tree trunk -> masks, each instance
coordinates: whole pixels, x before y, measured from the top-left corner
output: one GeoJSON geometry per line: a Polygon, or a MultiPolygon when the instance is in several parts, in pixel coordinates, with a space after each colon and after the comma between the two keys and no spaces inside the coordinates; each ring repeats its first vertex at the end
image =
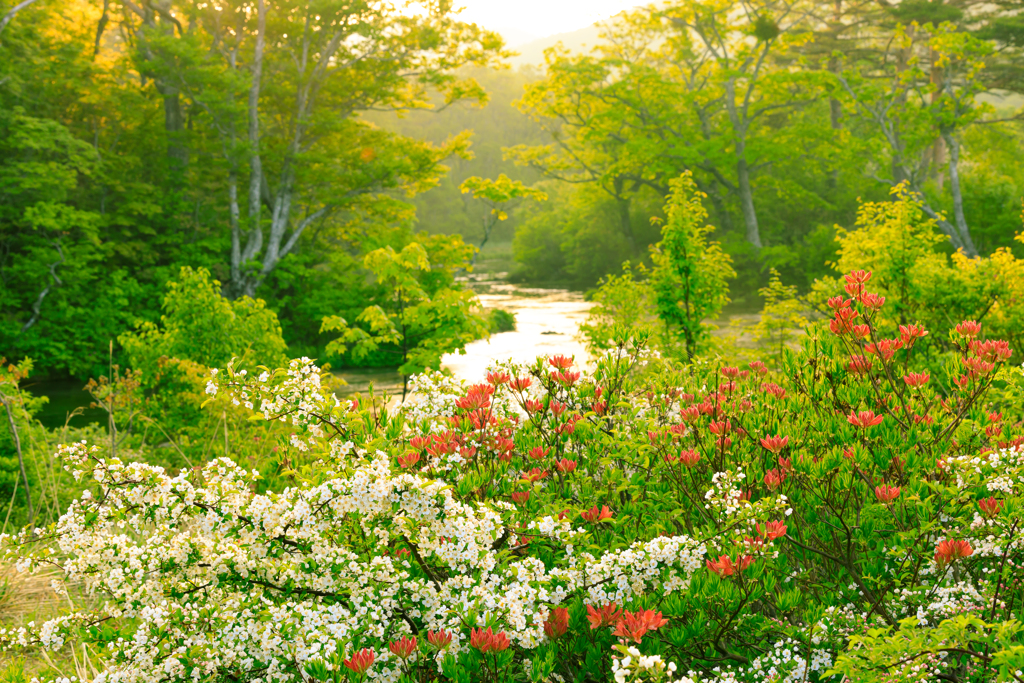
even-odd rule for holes
{"type": "Polygon", "coordinates": [[[32,307],[33,313],[29,320],[22,327],[20,331],[22,334],[32,327],[39,320],[41,313],[41,307],[44,300],[53,288],[63,284],[57,274],[57,267],[61,265],[66,261],[61,246],[61,239],[58,237],[53,243],[59,258],[49,266],[49,272],[52,282],[46,286],[39,294],[32,307]]]}
{"type": "MultiPolygon", "coordinates": [[[[834,97],[830,97],[829,103],[830,111],[830,126],[833,131],[838,131],[842,129],[842,106],[840,101],[834,97]]],[[[832,169],[828,175],[828,184],[830,189],[835,190],[839,184],[839,167],[832,169]]],[[[829,59],[828,66],[829,72],[837,76],[840,74],[839,60],[834,56],[829,59]]],[[[835,6],[835,12],[834,19],[837,23],[840,18],[840,9],[841,3],[837,2],[835,6]]]]}
{"type": "MultiPolygon", "coordinates": [[[[484,217],[483,226],[484,231],[483,238],[474,252],[470,260],[470,267],[474,266],[480,253],[489,240],[489,238],[497,222],[497,218],[490,215],[484,217]]],[[[459,272],[464,272],[466,271],[460,268],[459,272]]]]}
{"type": "Polygon", "coordinates": [[[632,228],[630,208],[630,199],[619,197],[616,200],[620,223],[623,233],[627,240],[630,253],[631,256],[636,254],[637,250],[635,239],[632,228]]]}
{"type": "Polygon", "coordinates": [[[241,276],[241,245],[240,210],[238,202],[238,183],[237,170],[233,165],[229,173],[228,186],[231,238],[231,271],[230,275],[231,283],[237,283],[241,276]]]}
{"type": "Polygon", "coordinates": [[[167,152],[171,165],[172,171],[182,173],[188,168],[189,154],[184,138],[185,125],[180,96],[178,89],[163,85],[159,80],[155,84],[164,101],[165,125],[165,130],[167,137],[167,152]]]}
{"type": "Polygon", "coordinates": [[[14,442],[20,470],[25,489],[29,518],[29,527],[34,526],[35,516],[30,488],[26,473],[20,439],[9,400],[5,398],[0,398],[0,402],[4,405],[7,415],[12,438],[14,442]]]}
{"type": "Polygon", "coordinates": [[[972,240],[963,210],[963,198],[958,169],[959,157],[959,143],[950,131],[942,131],[942,138],[948,148],[949,154],[950,191],[952,195],[955,226],[961,240],[963,250],[967,256],[974,258],[978,256],[978,252],[972,240]]]}
{"type": "Polygon", "coordinates": [[[925,214],[934,220],[941,231],[950,238],[951,243],[955,249],[961,249],[967,252],[966,246],[963,242],[957,229],[932,208],[925,198],[922,192],[918,189],[914,187],[913,192],[921,203],[921,207],[925,214]]]}
{"type": "Polygon", "coordinates": [[[22,0],[24,1],[16,5],[3,16],[0,20],[0,33],[2,33],[11,20],[15,17],[16,14],[38,0],[22,0]]]}
{"type": "Polygon", "coordinates": [[[739,196],[746,229],[746,240],[757,249],[761,249],[762,245],[756,211],[752,195],[752,189],[750,184],[749,171],[746,160],[742,155],[741,146],[738,145],[737,171],[739,196]]]}
{"type": "Polygon", "coordinates": [[[259,124],[259,98],[261,90],[262,67],[265,42],[266,10],[265,0],[257,0],[257,31],[252,63],[248,99],[248,126],[247,135],[249,146],[249,186],[247,208],[248,233],[244,250],[236,247],[233,230],[231,271],[233,280],[227,290],[228,297],[253,296],[258,283],[257,278],[244,270],[244,264],[256,258],[262,248],[263,241],[261,189],[264,181],[260,151],[259,124]]]}
{"type": "MultiPolygon", "coordinates": [[[[943,170],[945,151],[944,137],[940,135],[934,142],[931,149],[931,159],[930,172],[935,179],[939,190],[941,191],[944,177],[943,170]]],[[[936,66],[941,58],[938,53],[933,47],[930,51],[931,70],[930,77],[933,88],[931,95],[931,102],[934,107],[941,96],[941,90],[943,73],[942,69],[936,66]]]]}
{"type": "Polygon", "coordinates": [[[745,155],[745,139],[747,122],[741,120],[736,107],[735,82],[731,78],[726,84],[726,96],[725,103],[733,129],[735,140],[735,151],[737,174],[738,193],[745,225],[747,241],[757,249],[762,248],[758,222],[751,189],[749,168],[745,155]]]}

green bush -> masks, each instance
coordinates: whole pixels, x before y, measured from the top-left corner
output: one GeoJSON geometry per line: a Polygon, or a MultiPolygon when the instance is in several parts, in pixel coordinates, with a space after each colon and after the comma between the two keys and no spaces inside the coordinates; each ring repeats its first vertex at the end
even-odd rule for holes
{"type": "Polygon", "coordinates": [[[182,267],[176,280],[168,282],[162,305],[163,314],[159,325],[148,322],[139,323],[135,331],[122,334],[119,338],[131,367],[139,376],[139,386],[146,399],[145,413],[171,432],[195,425],[203,418],[197,407],[201,403],[211,367],[224,367],[235,358],[236,367],[281,366],[286,360],[286,346],[276,314],[267,308],[263,300],[244,297],[232,301],[222,296],[220,283],[212,279],[207,269],[182,267]]]}
{"type": "Polygon", "coordinates": [[[489,310],[489,332],[492,334],[514,331],[516,330],[516,319],[515,314],[504,309],[498,308],[493,308],[489,310]]]}

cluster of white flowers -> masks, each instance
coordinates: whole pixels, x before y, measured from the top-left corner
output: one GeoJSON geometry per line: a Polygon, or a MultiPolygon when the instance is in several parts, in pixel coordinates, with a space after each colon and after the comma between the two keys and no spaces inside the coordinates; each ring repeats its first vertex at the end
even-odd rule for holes
{"type": "Polygon", "coordinates": [[[691,671],[676,680],[673,676],[677,669],[675,662],[667,662],[657,655],[643,655],[636,647],[622,648],[622,656],[613,659],[613,672],[615,683],[739,683],[743,681],[762,683],[802,683],[822,674],[833,665],[832,654],[826,650],[814,648],[809,651],[810,663],[805,659],[803,649],[799,643],[789,639],[775,643],[771,651],[755,660],[742,671],[723,670],[717,667],[709,676],[691,671]]]}
{"type": "Polygon", "coordinates": [[[915,616],[921,626],[933,626],[944,620],[962,614],[982,610],[991,602],[983,596],[973,584],[966,582],[959,582],[951,585],[943,585],[915,590],[905,589],[896,591],[892,609],[894,613],[904,616],[911,615],[915,616]]]}
{"type": "Polygon", "coordinates": [[[962,490],[982,486],[992,493],[1012,494],[1015,486],[1024,488],[1024,447],[1011,448],[987,451],[980,454],[963,455],[951,457],[948,462],[949,469],[955,475],[957,488],[962,490]]]}
{"type": "MultiPolygon", "coordinates": [[[[79,469],[98,484],[103,494],[75,501],[59,521],[55,534],[65,578],[108,598],[102,613],[61,617],[29,631],[0,632],[3,641],[60,647],[72,624],[123,616],[135,624],[133,636],[110,642],[113,664],[98,682],[142,683],[159,671],[179,679],[187,669],[205,676],[236,668],[261,674],[265,680],[296,680],[292,673],[305,662],[366,646],[376,651],[378,680],[396,680],[399,667],[388,668],[387,637],[409,632],[407,619],[417,619],[427,628],[454,632],[453,650],[464,646],[465,629],[498,618],[511,639],[521,647],[534,648],[545,639],[542,626],[550,607],[578,594],[588,602],[623,601],[653,588],[667,592],[685,586],[702,564],[703,546],[686,537],[658,538],[597,556],[567,553],[551,570],[534,557],[507,560],[494,548],[507,527],[499,508],[461,503],[445,483],[409,473],[394,473],[386,453],[366,454],[350,475],[332,478],[319,485],[256,496],[249,487],[256,476],[226,459],[214,460],[202,471],[203,485],[186,474],[171,476],[160,467],[95,458],[82,443],[63,448],[62,454],[79,469]],[[367,541],[360,548],[350,542],[357,528],[367,541]]],[[[567,521],[544,516],[530,528],[555,542],[571,541],[578,533],[567,521]]],[[[45,551],[31,557],[36,562],[52,562],[45,551]]]]}
{"type": "Polygon", "coordinates": [[[659,655],[644,656],[636,647],[629,647],[622,657],[615,657],[612,662],[612,673],[616,683],[629,683],[648,680],[653,681],[661,681],[676,671],[676,665],[672,662],[666,663],[659,655]]]}
{"type": "Polygon", "coordinates": [[[812,674],[820,675],[829,669],[833,663],[832,653],[825,649],[809,648],[791,639],[775,642],[773,648],[764,655],[755,659],[751,664],[750,669],[753,674],[753,680],[768,681],[775,683],[801,683],[811,679],[812,674]]]}

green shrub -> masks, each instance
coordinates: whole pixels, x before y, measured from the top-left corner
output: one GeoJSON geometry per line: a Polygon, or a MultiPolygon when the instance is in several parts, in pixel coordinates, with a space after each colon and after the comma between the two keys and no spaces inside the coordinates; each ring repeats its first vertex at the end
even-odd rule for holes
{"type": "Polygon", "coordinates": [[[500,308],[493,308],[489,310],[489,332],[492,334],[514,331],[516,330],[516,318],[514,313],[500,308]]]}
{"type": "MultiPolygon", "coordinates": [[[[989,256],[971,259],[958,252],[949,255],[948,238],[939,232],[933,220],[926,217],[918,200],[902,186],[893,189],[893,201],[862,204],[854,231],[838,230],[839,257],[836,266],[842,273],[862,268],[873,273],[872,288],[888,302],[882,314],[887,324],[920,324],[929,329],[941,329],[963,319],[983,322],[992,335],[1009,341],[1018,360],[1024,343],[1024,260],[1016,258],[1009,248],[999,248],[989,256]]],[[[953,346],[945,335],[931,335],[920,343],[919,354],[932,358],[933,368],[953,346]]],[[[822,309],[837,288],[839,278],[823,278],[814,284],[810,298],[822,309]]]]}
{"type": "Polygon", "coordinates": [[[182,267],[177,280],[168,282],[162,305],[161,325],[145,322],[119,337],[132,369],[139,374],[139,386],[147,401],[146,414],[172,433],[186,427],[194,427],[202,418],[197,407],[202,401],[210,367],[223,367],[234,359],[237,367],[280,366],[286,362],[286,346],[276,314],[267,308],[263,300],[244,297],[232,301],[222,296],[220,283],[212,279],[207,269],[182,267]]]}

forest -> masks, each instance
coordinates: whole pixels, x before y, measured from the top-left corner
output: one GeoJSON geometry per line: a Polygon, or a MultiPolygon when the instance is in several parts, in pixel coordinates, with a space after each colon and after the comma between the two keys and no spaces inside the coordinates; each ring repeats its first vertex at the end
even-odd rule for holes
{"type": "Polygon", "coordinates": [[[525,63],[497,31],[466,21],[450,0],[0,0],[0,591],[0,683],[301,682],[614,683],[1024,683],[1024,7],[1019,0],[667,0],[635,7],[600,23],[594,45],[548,44],[541,63],[525,63]],[[501,303],[511,290],[522,301],[571,301],[586,312],[572,351],[534,353],[526,363],[493,355],[481,376],[456,376],[445,361],[510,333],[520,344],[569,342],[501,303]],[[389,388],[345,386],[346,373],[373,369],[397,378],[389,388]]]}

